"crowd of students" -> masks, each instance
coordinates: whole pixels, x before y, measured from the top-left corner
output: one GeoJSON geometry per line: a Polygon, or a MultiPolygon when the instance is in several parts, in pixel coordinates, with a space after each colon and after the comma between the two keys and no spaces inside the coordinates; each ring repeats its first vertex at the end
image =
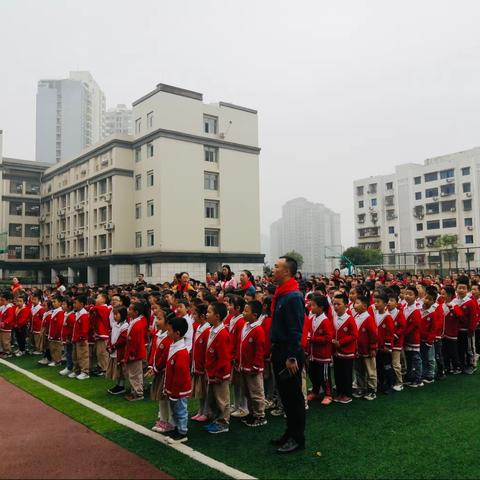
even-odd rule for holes
{"type": "MultiPolygon", "coordinates": [[[[270,360],[271,349],[270,334],[275,288],[269,277],[256,278],[247,270],[241,271],[238,283],[227,264],[223,270],[200,281],[192,281],[186,272],[176,275],[172,283],[147,285],[141,276],[136,284],[117,286],[58,285],[44,290],[15,288],[0,293],[0,355],[5,358],[30,354],[39,355],[39,365],[59,369],[59,375],[85,382],[91,375],[104,376],[115,384],[106,391],[111,395],[123,395],[132,402],[144,400],[147,387],[150,399],[158,402],[158,417],[152,429],[167,436],[169,442],[186,442],[188,429],[188,397],[197,399],[198,411],[189,420],[205,423],[206,433],[215,434],[228,432],[231,417],[237,417],[248,427],[259,427],[267,424],[266,411],[278,416],[284,413],[277,393],[270,360]]],[[[341,275],[337,269],[330,277],[318,276],[305,280],[298,275],[297,280],[305,299],[305,316],[301,343],[306,360],[302,378],[305,407],[318,400],[324,407],[334,402],[348,404],[355,398],[373,401],[378,393],[388,394],[402,391],[404,387],[418,388],[452,374],[474,374],[479,352],[480,278],[475,272],[439,277],[370,271],[365,275],[341,275]],[[307,391],[307,376],[312,389],[307,391]]]]}

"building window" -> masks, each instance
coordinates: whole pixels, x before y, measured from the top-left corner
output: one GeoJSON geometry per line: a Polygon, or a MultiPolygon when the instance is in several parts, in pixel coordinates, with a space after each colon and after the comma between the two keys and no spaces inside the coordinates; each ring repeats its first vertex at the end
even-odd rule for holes
{"type": "Polygon", "coordinates": [[[471,211],[472,209],[472,200],[470,199],[466,200],[463,200],[463,210],[466,211],[471,211]]]}
{"type": "Polygon", "coordinates": [[[389,244],[389,248],[390,250],[394,250],[395,248],[395,241],[390,241],[389,244]]]}
{"type": "Polygon", "coordinates": [[[21,216],[23,213],[23,206],[22,202],[11,202],[13,201],[9,202],[9,214],[15,216],[21,216]]]}
{"type": "Polygon", "coordinates": [[[454,178],[454,169],[448,169],[446,170],[440,171],[440,179],[454,178]]]}
{"type": "Polygon", "coordinates": [[[216,134],[217,132],[218,117],[208,115],[204,115],[204,132],[208,134],[216,134]]]}
{"type": "Polygon", "coordinates": [[[389,226],[388,228],[388,232],[389,234],[393,234],[395,233],[395,229],[394,226],[389,226]]]}
{"type": "Polygon", "coordinates": [[[356,188],[357,196],[363,196],[364,194],[364,186],[357,186],[356,188]]]}
{"type": "Polygon", "coordinates": [[[27,216],[31,216],[36,217],[40,216],[40,204],[35,203],[25,203],[25,215],[27,216]]]}
{"type": "Polygon", "coordinates": [[[11,259],[21,259],[22,257],[22,246],[20,245],[9,245],[8,248],[8,258],[11,259]]]}
{"type": "Polygon", "coordinates": [[[147,233],[147,246],[152,247],[150,246],[154,246],[155,241],[154,240],[154,231],[152,230],[148,230],[147,233]]]}
{"type": "Polygon", "coordinates": [[[428,221],[426,222],[426,226],[427,230],[432,230],[441,228],[440,227],[440,221],[438,220],[434,220],[432,221],[428,221]]]}
{"type": "Polygon", "coordinates": [[[135,247],[137,248],[141,248],[142,246],[142,233],[140,232],[136,232],[135,235],[135,247]]]}
{"type": "Polygon", "coordinates": [[[463,183],[462,185],[463,193],[470,193],[471,191],[471,183],[467,182],[469,183],[463,183]]]}
{"type": "Polygon", "coordinates": [[[422,192],[415,192],[415,200],[421,200],[422,198],[422,192]]]}
{"type": "Polygon", "coordinates": [[[466,235],[465,238],[465,244],[471,244],[475,243],[473,241],[473,235],[466,235]]]}
{"type": "Polygon", "coordinates": [[[100,250],[98,251],[103,251],[107,249],[107,235],[105,234],[103,234],[98,236],[99,245],[98,249],[100,250]]]}
{"type": "Polygon", "coordinates": [[[106,194],[107,192],[107,179],[103,179],[98,182],[98,193],[99,195],[106,194]]]}
{"type": "Polygon", "coordinates": [[[208,172],[204,172],[204,189],[209,190],[218,190],[219,184],[218,186],[219,180],[219,175],[218,173],[208,172]]]}
{"type": "Polygon", "coordinates": [[[374,184],[370,184],[368,187],[368,189],[367,193],[370,194],[376,194],[377,192],[377,185],[375,182],[374,184]]]}
{"type": "Polygon", "coordinates": [[[151,200],[147,201],[147,216],[149,217],[154,216],[154,200],[151,200]]]}
{"type": "Polygon", "coordinates": [[[439,212],[439,203],[429,203],[424,207],[426,207],[426,211],[427,215],[430,214],[438,214],[439,212]]]}
{"type": "Polygon", "coordinates": [[[429,173],[426,173],[424,176],[424,181],[427,182],[434,181],[438,179],[438,172],[433,172],[429,173]]]}
{"type": "Polygon", "coordinates": [[[26,181],[26,184],[25,193],[31,195],[39,195],[40,193],[40,185],[38,182],[30,181],[26,181]]]}
{"type": "Polygon", "coordinates": [[[9,226],[9,236],[12,237],[22,237],[22,224],[12,223],[10,223],[9,226]]]}
{"type": "Polygon", "coordinates": [[[147,156],[148,158],[153,157],[154,153],[154,147],[153,143],[149,143],[148,145],[147,143],[147,156]]]}
{"type": "Polygon", "coordinates": [[[153,111],[148,113],[147,114],[147,128],[153,128],[153,111]]]}
{"type": "Polygon", "coordinates": [[[98,210],[99,214],[99,223],[106,223],[107,221],[107,207],[102,207],[98,210]]]}
{"type": "Polygon", "coordinates": [[[213,163],[218,163],[218,148],[205,146],[204,149],[204,157],[205,161],[213,163]]]}
{"type": "Polygon", "coordinates": [[[416,176],[418,177],[414,177],[414,184],[416,185],[421,184],[421,176],[416,176]]]}
{"type": "Polygon", "coordinates": [[[364,201],[362,200],[358,202],[358,206],[359,208],[363,208],[364,206],[364,201]]]}
{"type": "Polygon", "coordinates": [[[470,175],[470,167],[465,167],[461,169],[462,175],[462,176],[466,176],[470,175]]]}
{"type": "Polygon", "coordinates": [[[423,231],[423,223],[417,223],[416,226],[416,231],[423,231]]]}
{"type": "Polygon", "coordinates": [[[216,219],[219,218],[219,202],[214,200],[205,200],[205,218],[212,218],[216,219]]]}
{"type": "Polygon", "coordinates": [[[377,200],[376,198],[372,198],[371,201],[371,206],[373,207],[377,206],[377,200]]]}
{"type": "Polygon", "coordinates": [[[455,200],[451,200],[449,201],[445,201],[441,202],[441,211],[444,212],[452,212],[456,211],[456,202],[455,200]]]}
{"type": "Polygon", "coordinates": [[[449,196],[455,194],[455,185],[453,184],[449,184],[445,185],[442,185],[440,191],[441,189],[440,195],[443,196],[449,196]]]}
{"type": "Polygon", "coordinates": [[[135,217],[136,219],[140,219],[141,217],[141,203],[137,203],[135,206],[135,217]]]}
{"type": "Polygon", "coordinates": [[[424,247],[424,239],[416,239],[416,248],[419,249],[423,249],[424,247]]]}
{"type": "Polygon", "coordinates": [[[40,247],[38,246],[25,246],[24,249],[24,258],[27,259],[39,259],[40,257],[40,247]]]}
{"type": "Polygon", "coordinates": [[[425,197],[428,198],[437,197],[439,193],[438,188],[431,188],[425,190],[425,197]]]}
{"type": "Polygon", "coordinates": [[[141,118],[139,118],[135,120],[135,132],[136,134],[140,134],[141,130],[141,118]]]}
{"type": "Polygon", "coordinates": [[[21,180],[12,180],[14,179],[10,180],[10,193],[17,194],[23,194],[23,181],[21,180]]]}
{"type": "Polygon", "coordinates": [[[464,220],[464,224],[466,227],[473,226],[473,219],[471,218],[465,218],[464,220]]]}
{"type": "Polygon", "coordinates": [[[141,190],[141,174],[139,174],[135,176],[135,190],[141,190]]]}
{"type": "Polygon", "coordinates": [[[205,246],[208,247],[218,247],[219,245],[219,239],[220,231],[217,229],[206,229],[205,232],[205,246]]]}
{"type": "Polygon", "coordinates": [[[152,275],[152,263],[148,261],[145,264],[145,273],[146,277],[151,277],[152,275]]]}
{"type": "Polygon", "coordinates": [[[442,222],[442,227],[445,228],[456,228],[456,223],[457,225],[456,218],[451,218],[453,219],[444,219],[442,222]]]}
{"type": "Polygon", "coordinates": [[[154,185],[154,174],[153,170],[149,170],[148,172],[147,170],[147,187],[155,186],[154,185]]]}
{"type": "Polygon", "coordinates": [[[25,227],[25,237],[29,237],[38,238],[40,235],[40,227],[39,225],[31,224],[26,224],[25,227]]]}
{"type": "Polygon", "coordinates": [[[386,189],[388,190],[392,190],[393,188],[393,182],[387,182],[386,185],[386,189]]]}
{"type": "Polygon", "coordinates": [[[135,149],[135,162],[137,162],[137,163],[141,161],[141,147],[139,147],[135,149]]]}

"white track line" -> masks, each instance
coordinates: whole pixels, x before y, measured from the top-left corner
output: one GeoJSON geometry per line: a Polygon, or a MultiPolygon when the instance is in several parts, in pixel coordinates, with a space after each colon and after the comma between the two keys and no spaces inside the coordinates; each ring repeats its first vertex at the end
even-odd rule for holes
{"type": "Polygon", "coordinates": [[[56,392],[109,419],[138,433],[153,439],[179,452],[196,461],[225,474],[232,478],[241,480],[246,479],[250,479],[255,480],[255,477],[249,475],[203,454],[183,444],[169,444],[164,436],[158,433],[154,432],[99,405],[69,391],[5,360],[0,359],[0,364],[5,366],[20,373],[34,381],[56,392]]]}

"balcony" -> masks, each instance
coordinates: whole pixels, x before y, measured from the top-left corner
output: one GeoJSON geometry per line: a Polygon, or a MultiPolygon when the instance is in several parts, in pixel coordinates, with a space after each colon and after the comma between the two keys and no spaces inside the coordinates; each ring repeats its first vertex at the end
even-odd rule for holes
{"type": "Polygon", "coordinates": [[[369,228],[363,228],[358,230],[358,238],[362,239],[365,238],[372,238],[379,237],[380,235],[380,228],[378,227],[371,227],[369,228]]]}

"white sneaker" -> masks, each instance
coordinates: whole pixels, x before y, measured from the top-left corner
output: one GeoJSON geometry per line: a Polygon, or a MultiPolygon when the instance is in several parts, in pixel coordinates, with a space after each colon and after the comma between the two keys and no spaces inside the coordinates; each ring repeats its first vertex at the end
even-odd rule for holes
{"type": "Polygon", "coordinates": [[[43,352],[37,351],[33,351],[33,355],[39,356],[37,355],[43,355],[43,352]]]}
{"type": "Polygon", "coordinates": [[[248,414],[249,413],[240,408],[238,408],[238,409],[232,412],[231,415],[233,417],[238,418],[242,418],[247,416],[248,414]]]}
{"type": "Polygon", "coordinates": [[[70,370],[67,368],[64,369],[59,372],[60,375],[65,376],[66,376],[72,373],[72,370],[70,370]]]}
{"type": "Polygon", "coordinates": [[[398,392],[402,391],[404,389],[403,385],[399,384],[400,385],[395,385],[391,388],[394,388],[392,389],[398,392]]]}
{"type": "Polygon", "coordinates": [[[68,374],[68,378],[76,378],[77,376],[77,375],[73,370],[72,372],[68,374]]]}
{"type": "Polygon", "coordinates": [[[42,358],[44,359],[39,360],[37,363],[41,365],[47,365],[51,362],[46,358],[42,358]]]}
{"type": "Polygon", "coordinates": [[[21,357],[25,355],[25,352],[21,351],[17,351],[15,354],[16,357],[21,357]]]}
{"type": "Polygon", "coordinates": [[[89,379],[90,377],[89,375],[83,372],[81,373],[76,377],[78,380],[82,380],[89,379]]]}
{"type": "Polygon", "coordinates": [[[52,361],[53,362],[48,363],[48,367],[53,367],[57,366],[56,362],[52,361]]]}

